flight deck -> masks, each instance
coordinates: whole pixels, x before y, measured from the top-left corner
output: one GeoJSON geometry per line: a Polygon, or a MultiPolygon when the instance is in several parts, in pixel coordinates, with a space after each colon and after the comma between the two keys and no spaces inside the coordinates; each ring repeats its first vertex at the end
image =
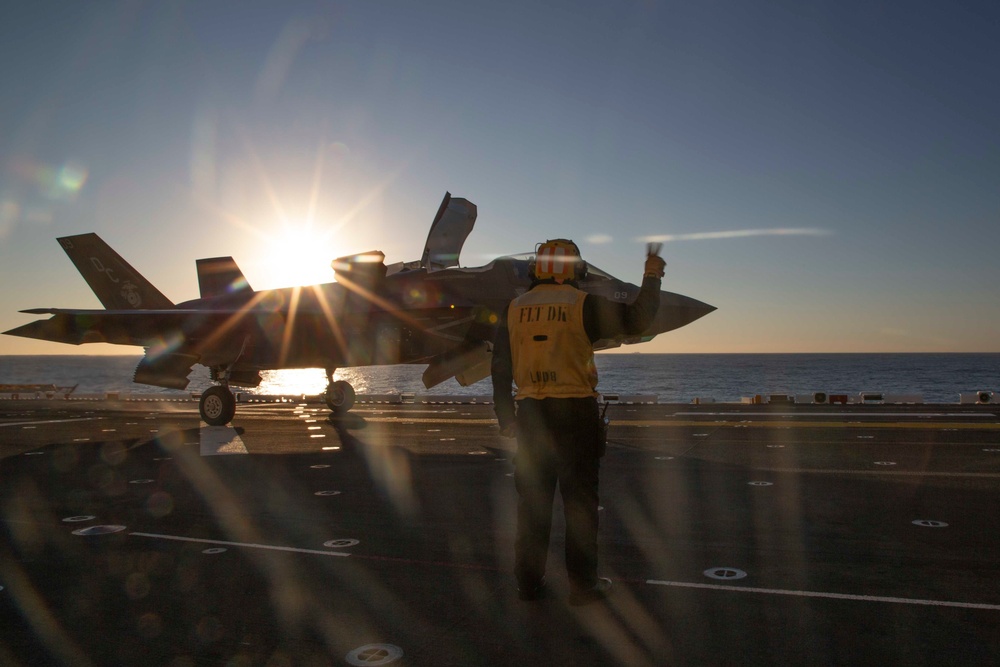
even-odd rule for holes
{"type": "Polygon", "coordinates": [[[489,404],[362,404],[338,420],[319,399],[241,405],[230,426],[209,426],[200,421],[197,403],[42,400],[0,401],[0,664],[242,665],[807,664],[1000,664],[1000,405],[872,405],[612,404],[609,448],[601,469],[600,573],[616,582],[607,602],[571,608],[562,560],[564,529],[558,498],[548,571],[549,596],[537,602],[519,602],[512,578],[516,494],[513,481],[514,441],[499,437],[489,404]]]}

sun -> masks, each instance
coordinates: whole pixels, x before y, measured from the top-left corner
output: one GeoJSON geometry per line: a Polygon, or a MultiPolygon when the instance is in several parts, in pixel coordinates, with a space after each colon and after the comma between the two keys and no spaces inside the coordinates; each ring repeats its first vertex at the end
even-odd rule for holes
{"type": "Polygon", "coordinates": [[[333,228],[325,231],[316,225],[305,222],[296,223],[291,222],[283,225],[281,230],[267,239],[261,252],[263,268],[267,276],[268,283],[276,287],[292,287],[334,282],[334,273],[330,264],[333,259],[339,256],[339,250],[334,241],[333,228]]]}

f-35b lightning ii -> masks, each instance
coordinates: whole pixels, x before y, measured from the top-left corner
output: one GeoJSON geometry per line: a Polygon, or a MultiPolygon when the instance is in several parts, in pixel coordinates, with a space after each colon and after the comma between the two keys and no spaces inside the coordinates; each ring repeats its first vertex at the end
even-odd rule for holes
{"type": "MultiPolygon", "coordinates": [[[[195,363],[207,366],[216,384],[201,394],[200,415],[210,425],[224,425],[233,419],[237,403],[229,386],[257,387],[262,369],[324,368],[329,382],[324,398],[333,413],[347,412],[354,404],[355,394],[349,382],[333,380],[336,368],[388,364],[427,364],[422,380],[429,389],[454,376],[463,387],[489,376],[492,342],[502,308],[530,286],[529,268],[530,254],[500,257],[481,267],[458,267],[459,254],[478,216],[475,204],[447,193],[432,223],[421,260],[385,265],[383,252],[372,251],[333,260],[336,282],[319,285],[254,291],[231,256],[196,260],[201,297],[175,305],[93,232],[57,239],[106,309],[36,308],[21,312],[52,315],[10,330],[5,334],[73,344],[100,342],[145,347],[145,354],[133,374],[136,383],[183,390],[195,363]]],[[[712,312],[716,308],[688,297],[664,291],[654,323],[639,337],[597,341],[595,350],[651,340],[657,334],[676,329],[712,312]]],[[[579,285],[584,291],[624,302],[636,297],[638,286],[620,280],[589,264],[588,277],[579,285]]]]}

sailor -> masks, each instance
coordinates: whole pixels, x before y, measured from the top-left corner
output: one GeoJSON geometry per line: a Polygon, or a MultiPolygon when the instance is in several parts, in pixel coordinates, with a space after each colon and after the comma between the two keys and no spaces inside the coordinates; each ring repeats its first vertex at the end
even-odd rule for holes
{"type": "Polygon", "coordinates": [[[544,597],[546,562],[549,545],[554,494],[557,482],[563,499],[566,528],[565,559],[570,586],[569,604],[582,605],[605,598],[613,587],[610,579],[597,577],[599,459],[605,453],[596,388],[598,380],[592,347],[596,340],[639,334],[650,326],[659,304],[659,288],[665,265],[658,248],[648,248],[641,288],[633,303],[620,303],[582,291],[577,285],[587,277],[587,265],[574,241],[558,238],[538,245],[531,267],[533,283],[527,292],[511,301],[500,323],[494,345],[492,371],[495,410],[502,435],[519,440],[515,463],[515,483],[518,495],[515,573],[520,600],[535,600],[544,597]]]}

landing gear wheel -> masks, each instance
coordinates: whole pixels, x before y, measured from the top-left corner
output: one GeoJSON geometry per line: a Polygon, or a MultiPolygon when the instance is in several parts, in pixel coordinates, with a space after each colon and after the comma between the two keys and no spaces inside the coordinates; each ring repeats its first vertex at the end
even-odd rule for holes
{"type": "Polygon", "coordinates": [[[236,403],[235,398],[232,393],[227,387],[219,386],[213,386],[202,393],[199,407],[201,417],[208,425],[219,426],[229,423],[235,415],[236,403]]]}
{"type": "Polygon", "coordinates": [[[334,381],[328,387],[325,396],[325,401],[332,412],[340,414],[348,412],[355,403],[355,392],[352,386],[346,381],[334,381]]]}

